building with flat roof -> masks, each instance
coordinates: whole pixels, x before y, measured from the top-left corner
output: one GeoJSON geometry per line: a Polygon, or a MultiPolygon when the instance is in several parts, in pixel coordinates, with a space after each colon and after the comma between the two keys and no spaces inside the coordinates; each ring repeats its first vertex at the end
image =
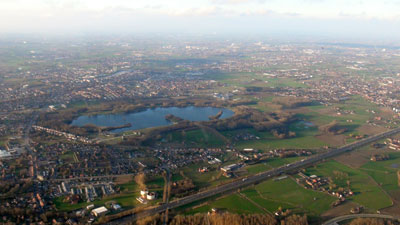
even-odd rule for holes
{"type": "Polygon", "coordinates": [[[238,168],[239,168],[240,165],[238,164],[230,164],[232,165],[228,165],[221,168],[222,171],[225,172],[229,172],[238,168]]]}
{"type": "Polygon", "coordinates": [[[105,215],[108,211],[109,210],[105,207],[103,206],[92,210],[91,212],[94,216],[98,217],[102,215],[105,215]]]}
{"type": "Polygon", "coordinates": [[[4,150],[1,150],[0,148],[0,158],[7,158],[11,157],[11,155],[8,151],[4,150]]]}

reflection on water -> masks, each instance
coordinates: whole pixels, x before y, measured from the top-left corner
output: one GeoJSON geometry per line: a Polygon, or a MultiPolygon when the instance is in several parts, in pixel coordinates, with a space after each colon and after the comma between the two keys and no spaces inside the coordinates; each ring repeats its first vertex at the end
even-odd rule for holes
{"type": "Polygon", "coordinates": [[[87,124],[93,124],[99,126],[108,126],[106,127],[123,125],[131,122],[132,126],[131,127],[118,129],[111,131],[115,133],[130,130],[134,130],[167,125],[172,124],[171,122],[166,120],[165,115],[172,114],[183,119],[193,121],[205,121],[209,120],[209,116],[215,116],[221,109],[223,112],[221,119],[230,117],[235,113],[228,109],[223,108],[205,107],[198,107],[190,106],[188,107],[180,108],[176,107],[160,108],[148,109],[144,111],[132,113],[118,114],[111,114],[88,116],[81,116],[73,121],[71,125],[79,126],[83,126],[87,124]]]}

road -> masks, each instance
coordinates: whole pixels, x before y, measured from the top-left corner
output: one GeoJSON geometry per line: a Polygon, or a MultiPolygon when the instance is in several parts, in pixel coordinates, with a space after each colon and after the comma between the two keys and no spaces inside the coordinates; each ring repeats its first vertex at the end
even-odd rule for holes
{"type": "Polygon", "coordinates": [[[392,130],[369,137],[353,143],[349,144],[343,146],[318,155],[276,168],[245,178],[201,192],[179,199],[175,200],[163,205],[148,209],[137,214],[128,216],[109,222],[109,224],[126,224],[138,219],[151,215],[162,212],[168,209],[176,208],[187,204],[223,193],[241,188],[263,181],[272,177],[280,175],[283,173],[299,169],[311,164],[322,161],[323,160],[332,157],[368,144],[400,132],[400,127],[392,130]]]}
{"type": "MultiPolygon", "coordinates": [[[[171,186],[171,182],[172,174],[170,172],[168,167],[165,167],[164,169],[166,172],[165,176],[166,178],[166,182],[164,187],[165,189],[165,193],[164,191],[165,197],[165,202],[163,203],[167,204],[169,203],[171,192],[170,194],[171,186]]],[[[164,217],[164,225],[166,225],[168,220],[168,210],[166,210],[164,217]]]]}
{"type": "Polygon", "coordinates": [[[128,134],[130,135],[125,135],[114,137],[109,138],[97,139],[91,140],[95,143],[99,143],[113,140],[119,139],[123,140],[123,138],[133,136],[139,136],[136,134],[128,134]]]}
{"type": "Polygon", "coordinates": [[[334,218],[322,224],[323,225],[336,225],[340,222],[352,219],[361,218],[376,218],[387,219],[398,220],[400,219],[389,215],[375,214],[352,214],[350,215],[346,215],[334,218]]]}
{"type": "Polygon", "coordinates": [[[35,154],[30,145],[30,139],[29,135],[33,125],[37,119],[39,115],[36,111],[35,113],[32,114],[32,118],[26,125],[24,131],[24,146],[26,150],[30,156],[31,161],[30,159],[29,165],[33,168],[33,172],[32,177],[34,179],[36,179],[37,174],[36,167],[36,163],[35,154]]]}
{"type": "Polygon", "coordinates": [[[127,176],[133,176],[138,174],[136,173],[126,173],[126,174],[108,175],[90,176],[81,177],[63,178],[52,178],[48,180],[51,182],[60,182],[65,181],[82,180],[90,180],[94,179],[111,178],[115,178],[127,176]]]}

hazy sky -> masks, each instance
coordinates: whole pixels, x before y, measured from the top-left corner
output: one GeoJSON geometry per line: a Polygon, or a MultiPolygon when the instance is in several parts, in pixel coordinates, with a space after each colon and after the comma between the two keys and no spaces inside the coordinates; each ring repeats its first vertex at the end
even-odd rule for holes
{"type": "Polygon", "coordinates": [[[196,33],[223,33],[286,34],[359,37],[400,38],[400,0],[0,0],[0,33],[7,33],[98,33],[126,33],[161,32],[196,33]]]}

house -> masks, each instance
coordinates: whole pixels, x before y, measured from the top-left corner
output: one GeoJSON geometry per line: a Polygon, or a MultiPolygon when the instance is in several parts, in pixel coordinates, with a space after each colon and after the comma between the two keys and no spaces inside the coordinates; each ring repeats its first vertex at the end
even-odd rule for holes
{"type": "Polygon", "coordinates": [[[122,207],[118,204],[112,204],[112,209],[118,211],[116,210],[120,210],[122,207]]]}

